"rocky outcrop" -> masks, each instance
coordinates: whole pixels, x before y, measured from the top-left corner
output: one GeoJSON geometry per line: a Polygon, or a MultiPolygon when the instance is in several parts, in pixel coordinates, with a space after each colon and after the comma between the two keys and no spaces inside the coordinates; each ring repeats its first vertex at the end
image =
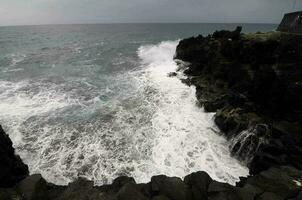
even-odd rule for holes
{"type": "Polygon", "coordinates": [[[185,177],[184,180],[176,177],[158,176],[152,177],[151,182],[143,184],[136,184],[133,178],[127,177],[120,177],[114,180],[111,185],[97,186],[93,186],[93,182],[87,180],[81,179],[66,186],[57,186],[48,183],[39,175],[33,175],[28,177],[12,188],[0,188],[0,199],[11,200],[15,199],[22,200],[207,200],[205,199],[214,200],[266,200],[291,199],[300,200],[302,189],[302,172],[291,167],[278,167],[270,169],[252,177],[243,178],[235,187],[228,184],[219,182],[212,180],[206,172],[199,172],[193,173],[185,177]]]}
{"type": "Polygon", "coordinates": [[[302,34],[302,11],[297,11],[299,12],[294,12],[285,14],[283,18],[281,23],[280,24],[277,29],[279,31],[285,32],[294,33],[302,34]]]}
{"type": "Polygon", "coordinates": [[[206,37],[200,36],[181,40],[177,48],[176,57],[181,68],[185,68],[184,72],[188,78],[183,82],[196,86],[196,97],[205,110],[211,112],[216,112],[215,121],[219,128],[232,143],[231,147],[232,153],[240,159],[247,162],[251,174],[256,174],[273,166],[290,165],[302,170],[302,64],[302,36],[287,34],[282,34],[278,32],[250,34],[242,34],[240,26],[234,31],[218,31],[206,37]]]}
{"type": "Polygon", "coordinates": [[[28,176],[28,168],[22,161],[19,156],[15,155],[14,149],[12,145],[12,142],[9,137],[3,130],[1,126],[0,127],[0,187],[10,187],[14,185],[27,176],[28,176]]]}
{"type": "Polygon", "coordinates": [[[137,184],[133,178],[124,176],[116,178],[111,185],[98,186],[94,186],[93,182],[80,178],[66,186],[60,186],[49,183],[39,174],[28,176],[28,168],[14,152],[10,138],[4,132],[1,127],[0,135],[1,167],[2,171],[0,171],[1,176],[0,197],[1,200],[208,200],[219,200],[223,199],[228,200],[266,200],[291,199],[300,200],[302,196],[302,172],[290,166],[274,167],[253,176],[243,178],[234,186],[228,184],[215,181],[205,172],[200,171],[188,175],[183,179],[176,177],[169,177],[162,175],[152,177],[150,183],[137,184]]]}

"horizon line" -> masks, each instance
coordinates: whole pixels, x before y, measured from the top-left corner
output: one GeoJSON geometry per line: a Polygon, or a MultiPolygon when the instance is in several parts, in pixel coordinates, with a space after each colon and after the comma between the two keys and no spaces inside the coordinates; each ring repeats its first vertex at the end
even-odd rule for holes
{"type": "Polygon", "coordinates": [[[1,25],[0,23],[0,27],[14,27],[33,26],[48,26],[67,25],[128,25],[132,25],[139,24],[137,25],[150,24],[254,24],[273,25],[277,25],[280,23],[269,23],[263,22],[265,23],[253,22],[115,22],[109,23],[103,22],[105,23],[99,23],[90,22],[86,23],[54,23],[36,24],[25,24],[7,25],[1,25]]]}

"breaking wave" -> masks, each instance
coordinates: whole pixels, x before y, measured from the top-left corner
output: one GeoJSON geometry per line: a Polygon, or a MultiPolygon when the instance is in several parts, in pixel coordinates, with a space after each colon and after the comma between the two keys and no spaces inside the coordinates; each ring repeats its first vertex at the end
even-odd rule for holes
{"type": "MultiPolygon", "coordinates": [[[[50,182],[64,185],[80,176],[93,180],[99,185],[109,183],[118,176],[125,175],[134,177],[137,182],[148,182],[153,175],[162,174],[182,177],[189,173],[202,170],[207,171],[214,179],[234,184],[238,177],[247,175],[249,171],[230,155],[227,142],[219,133],[213,121],[213,113],[206,113],[196,105],[195,88],[186,86],[176,77],[167,77],[168,73],[176,70],[177,66],[173,59],[177,41],[167,41],[156,45],[144,45],[137,50],[139,66],[137,69],[123,73],[103,76],[91,81],[90,77],[70,78],[47,77],[16,82],[0,81],[0,120],[13,141],[18,153],[29,166],[31,173],[40,173],[50,182]]],[[[119,58],[118,62],[123,64],[123,60],[119,58]]]]}

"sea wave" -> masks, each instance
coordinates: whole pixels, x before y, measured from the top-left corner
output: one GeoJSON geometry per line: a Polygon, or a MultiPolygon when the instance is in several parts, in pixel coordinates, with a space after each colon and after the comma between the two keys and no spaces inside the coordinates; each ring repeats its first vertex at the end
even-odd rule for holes
{"type": "Polygon", "coordinates": [[[237,181],[239,176],[244,176],[248,174],[247,168],[241,165],[236,159],[231,157],[226,139],[218,134],[218,130],[213,121],[213,113],[205,113],[203,109],[197,106],[194,87],[189,87],[181,82],[178,77],[168,77],[167,73],[176,71],[177,65],[173,59],[174,54],[178,41],[168,41],[155,45],[141,46],[137,53],[142,60],[142,64],[146,66],[144,78],[147,80],[146,82],[156,89],[156,93],[151,101],[156,102],[155,112],[152,118],[152,128],[155,134],[153,144],[151,157],[154,167],[153,171],[149,175],[156,173],[182,177],[189,173],[201,170],[208,172],[214,179],[233,184],[237,181]]]}
{"type": "MultiPolygon", "coordinates": [[[[238,177],[247,175],[248,170],[235,159],[230,156],[227,141],[217,134],[218,130],[213,122],[213,113],[206,113],[196,105],[195,88],[186,86],[176,77],[167,77],[168,73],[176,70],[177,66],[173,59],[174,54],[178,41],[166,41],[155,45],[143,45],[137,51],[137,58],[132,59],[139,62],[139,67],[134,70],[123,73],[111,75],[98,75],[98,79],[92,81],[90,77],[75,78],[74,76],[61,78],[48,76],[16,82],[0,81],[0,121],[13,140],[18,153],[29,166],[31,173],[41,173],[48,181],[58,184],[64,185],[80,176],[94,181],[97,185],[109,183],[118,176],[125,175],[134,177],[137,182],[148,182],[153,175],[162,174],[182,177],[191,172],[205,170],[215,179],[234,184],[238,177]]],[[[118,57],[119,61],[124,62],[123,58],[118,57]]]]}

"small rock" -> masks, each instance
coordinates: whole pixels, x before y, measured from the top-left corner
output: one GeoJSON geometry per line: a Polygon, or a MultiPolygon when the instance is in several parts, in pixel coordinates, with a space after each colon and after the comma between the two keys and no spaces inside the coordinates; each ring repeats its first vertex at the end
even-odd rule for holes
{"type": "Polygon", "coordinates": [[[174,177],[169,177],[162,175],[158,176],[155,176],[151,178],[151,190],[153,195],[163,195],[167,197],[172,200],[192,200],[192,194],[189,188],[189,186],[184,183],[180,178],[174,177]]]}
{"type": "Polygon", "coordinates": [[[195,200],[202,199],[206,199],[207,195],[207,192],[209,185],[212,181],[212,178],[205,172],[201,171],[199,172],[193,173],[189,175],[188,175],[184,178],[184,182],[188,185],[189,185],[192,191],[192,198],[195,200]]]}
{"type": "Polygon", "coordinates": [[[139,190],[138,186],[133,183],[126,183],[120,190],[117,194],[117,196],[116,194],[117,200],[148,200],[148,198],[143,195],[139,190]]]}
{"type": "Polygon", "coordinates": [[[177,76],[177,73],[175,72],[170,72],[169,74],[168,72],[168,77],[173,77],[177,76]]]}
{"type": "Polygon", "coordinates": [[[134,184],[136,183],[134,179],[131,177],[123,176],[121,176],[113,180],[112,186],[118,189],[120,189],[124,185],[128,183],[134,183],[134,184]]]}

